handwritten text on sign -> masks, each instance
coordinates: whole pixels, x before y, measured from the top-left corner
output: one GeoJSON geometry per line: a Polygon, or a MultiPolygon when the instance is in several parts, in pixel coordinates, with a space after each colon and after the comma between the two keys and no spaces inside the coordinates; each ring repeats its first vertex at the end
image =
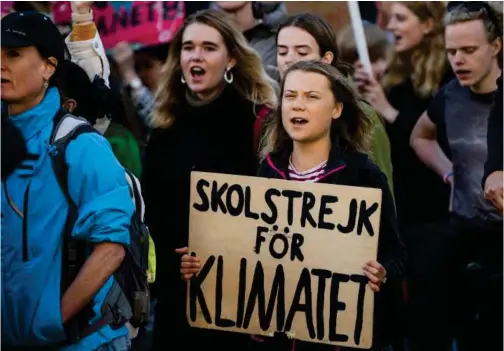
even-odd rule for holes
{"type": "Polygon", "coordinates": [[[253,334],[271,335],[276,331],[286,332],[290,336],[300,340],[362,348],[370,348],[372,341],[374,298],[361,269],[367,260],[376,259],[381,205],[381,190],[374,189],[294,182],[218,174],[193,172],[191,182],[191,200],[189,249],[201,260],[201,272],[189,282],[188,303],[188,319],[191,326],[253,334]]]}

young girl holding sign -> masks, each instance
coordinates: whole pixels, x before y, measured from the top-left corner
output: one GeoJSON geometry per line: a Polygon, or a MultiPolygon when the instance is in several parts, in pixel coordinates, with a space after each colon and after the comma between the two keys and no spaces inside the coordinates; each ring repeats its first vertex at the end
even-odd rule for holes
{"type": "MultiPolygon", "coordinates": [[[[268,126],[263,143],[262,155],[264,160],[258,173],[260,177],[375,188],[382,189],[382,201],[378,255],[378,261],[373,259],[363,262],[363,274],[368,278],[371,289],[376,292],[374,345],[373,350],[381,350],[383,343],[380,332],[384,323],[384,314],[389,310],[385,300],[388,288],[404,274],[405,249],[398,235],[395,211],[392,197],[385,176],[367,157],[367,138],[371,124],[369,119],[359,106],[355,91],[349,84],[345,65],[341,65],[340,71],[331,65],[318,61],[297,62],[286,71],[281,90],[281,96],[277,114],[268,126]]],[[[200,270],[197,258],[184,255],[182,259],[181,270],[184,279],[189,279],[200,270]]],[[[283,337],[278,336],[273,340],[267,338],[259,349],[292,350],[292,341],[279,342],[283,337]]],[[[296,350],[334,350],[333,346],[301,342],[294,344],[296,350]]]]}

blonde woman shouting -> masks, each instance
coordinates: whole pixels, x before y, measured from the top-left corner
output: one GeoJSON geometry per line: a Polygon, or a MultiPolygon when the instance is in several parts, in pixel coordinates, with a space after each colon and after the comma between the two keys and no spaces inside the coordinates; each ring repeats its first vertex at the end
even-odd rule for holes
{"type": "Polygon", "coordinates": [[[188,328],[185,315],[185,283],[180,278],[180,256],[174,250],[187,246],[190,185],[190,175],[192,171],[201,171],[245,175],[255,175],[257,167],[257,149],[254,144],[254,126],[258,113],[264,105],[275,106],[274,82],[267,75],[257,54],[249,48],[245,37],[224,14],[210,9],[190,16],[172,42],[168,60],[164,66],[157,98],[157,108],[153,120],[155,127],[147,148],[143,184],[148,224],[157,247],[164,253],[157,258],[157,283],[156,291],[158,299],[154,336],[154,349],[167,350],[167,336],[171,342],[181,341],[189,349],[197,349],[193,342],[210,347],[225,344],[235,344],[232,340],[243,336],[213,331],[209,332],[188,328]]]}

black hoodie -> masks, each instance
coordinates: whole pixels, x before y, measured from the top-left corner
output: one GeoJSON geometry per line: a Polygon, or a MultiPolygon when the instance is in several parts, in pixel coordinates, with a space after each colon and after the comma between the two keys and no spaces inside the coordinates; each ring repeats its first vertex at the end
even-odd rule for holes
{"type": "MultiPolygon", "coordinates": [[[[374,323],[374,335],[373,346],[382,345],[387,345],[395,332],[396,325],[401,317],[403,305],[401,286],[401,280],[405,273],[406,249],[399,236],[394,202],[385,176],[374,163],[370,161],[367,155],[356,152],[345,152],[338,146],[333,146],[329,156],[325,176],[318,181],[321,183],[376,188],[382,190],[382,205],[378,251],[378,262],[382,264],[387,272],[387,281],[376,295],[374,323]]],[[[291,147],[284,151],[267,156],[261,165],[258,173],[259,177],[289,180],[288,164],[291,151],[291,147]]],[[[331,346],[321,344],[305,343],[298,343],[295,351],[307,349],[317,351],[330,350],[331,346]]]]}

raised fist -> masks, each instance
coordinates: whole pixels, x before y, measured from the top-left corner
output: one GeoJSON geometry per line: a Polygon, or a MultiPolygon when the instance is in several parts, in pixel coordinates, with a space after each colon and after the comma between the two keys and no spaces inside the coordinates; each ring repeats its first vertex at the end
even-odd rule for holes
{"type": "Polygon", "coordinates": [[[85,14],[90,12],[91,7],[93,3],[93,1],[71,1],[71,4],[72,12],[80,14],[85,14]]]}

